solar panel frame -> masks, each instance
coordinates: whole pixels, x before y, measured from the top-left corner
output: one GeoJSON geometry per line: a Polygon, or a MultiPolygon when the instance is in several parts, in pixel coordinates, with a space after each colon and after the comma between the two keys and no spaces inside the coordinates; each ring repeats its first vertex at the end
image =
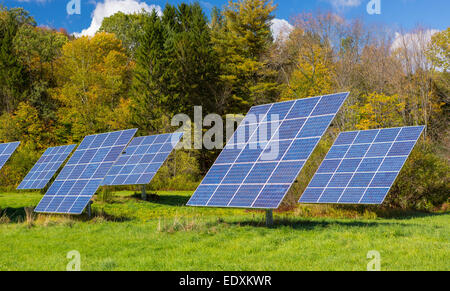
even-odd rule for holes
{"type": "MultiPolygon", "coordinates": [[[[296,100],[257,106],[252,108],[242,122],[229,142],[189,201],[188,206],[241,208],[264,209],[277,209],[281,204],[285,196],[322,137],[343,105],[350,93],[346,92],[296,100]],[[247,147],[251,142],[255,141],[253,137],[257,134],[259,127],[248,137],[244,139],[244,145],[239,151],[229,152],[230,141],[234,145],[236,135],[242,126],[257,124],[260,128],[262,124],[272,122],[272,116],[268,117],[275,107],[282,107],[291,104],[287,112],[282,112],[282,117],[274,133],[280,132],[284,123],[296,120],[301,123],[294,138],[286,139],[273,139],[275,136],[270,136],[259,156],[253,161],[251,167],[246,171],[243,179],[237,179],[238,187],[231,197],[226,205],[214,202],[216,193],[221,191],[223,186],[233,186],[224,182],[226,179],[232,170],[247,147]],[[260,184],[245,183],[256,167],[262,164],[272,162],[277,164],[268,175],[265,182],[260,184]],[[261,157],[272,141],[289,143],[286,149],[282,151],[281,158],[276,161],[263,161],[261,157]],[[205,184],[204,181],[208,181],[213,170],[234,156],[230,166],[218,184],[205,184]],[[250,204],[241,203],[238,194],[241,189],[259,185],[263,185],[250,204]],[[282,175],[273,176],[281,167],[290,163],[300,164],[294,171],[289,181],[281,181],[284,183],[273,183],[278,179],[283,179],[282,175]],[[338,99],[333,112],[328,114],[330,110],[329,106],[323,109],[326,114],[322,115],[318,107],[322,105],[322,100],[328,100],[334,98],[338,99]],[[206,202],[198,201],[197,196],[203,197],[206,188],[214,191],[206,202]],[[323,120],[321,124],[321,132],[317,135],[317,120],[323,120]],[[255,119],[250,113],[263,113],[255,119]],[[253,123],[245,123],[253,118],[253,123]],[[309,148],[305,149],[301,146],[309,145],[309,148]],[[291,148],[298,150],[291,152],[291,148]],[[293,153],[298,159],[292,157],[293,153]],[[232,156],[227,156],[228,152],[232,156]]],[[[287,170],[282,169],[282,173],[287,170]]]]}
{"type": "Polygon", "coordinates": [[[23,190],[42,189],[46,186],[57,171],[72,152],[77,145],[64,145],[66,146],[51,147],[47,149],[29,172],[25,177],[17,188],[17,190],[23,190]]]}
{"type": "Polygon", "coordinates": [[[20,142],[12,142],[10,143],[6,143],[0,144],[0,169],[4,168],[3,167],[10,158],[15,151],[16,151],[20,144],[20,142]]]}
{"type": "Polygon", "coordinates": [[[109,170],[136,133],[137,129],[126,130],[87,136],[83,140],[73,154],[36,208],[34,212],[41,213],[66,214],[81,214],[103,182],[104,178],[109,170]]]}
{"type": "Polygon", "coordinates": [[[424,126],[412,126],[408,127],[401,127],[372,130],[347,132],[341,133],[330,150],[313,177],[310,183],[300,198],[299,203],[314,204],[341,204],[378,205],[383,203],[417,142],[422,134],[425,128],[424,126]],[[352,148],[360,145],[369,145],[362,155],[355,159],[360,160],[355,169],[341,172],[339,170],[345,160],[350,160],[348,156],[352,148]],[[343,175],[345,174],[350,175],[344,186],[332,184],[333,179],[338,175],[343,175]],[[360,136],[376,133],[376,134],[371,140],[363,139],[358,140],[360,136]],[[340,196],[335,200],[331,194],[333,189],[336,191],[342,190],[340,196]],[[369,193],[379,192],[383,196],[371,197],[369,193]],[[407,143],[408,147],[404,148],[402,153],[398,147],[407,143]],[[350,197],[359,198],[358,201],[350,199],[347,195],[348,192],[350,197]],[[343,155],[338,153],[342,149],[347,148],[343,155]],[[326,185],[322,184],[320,179],[325,179],[326,185]],[[404,132],[410,132],[404,137],[404,132]],[[412,136],[414,129],[416,134],[412,136]],[[358,197],[356,193],[362,193],[358,197]]]}
{"type": "Polygon", "coordinates": [[[104,180],[103,184],[109,186],[132,185],[144,185],[149,184],[180,141],[183,136],[182,132],[175,133],[140,137],[134,138],[109,171],[104,180]]]}

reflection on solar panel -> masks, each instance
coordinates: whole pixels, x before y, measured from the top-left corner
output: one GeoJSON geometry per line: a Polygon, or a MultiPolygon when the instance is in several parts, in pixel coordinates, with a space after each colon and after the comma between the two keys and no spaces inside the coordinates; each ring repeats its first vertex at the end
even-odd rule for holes
{"type": "Polygon", "coordinates": [[[142,185],[149,184],[167,158],[178,143],[183,135],[183,133],[176,133],[172,134],[168,134],[134,138],[125,151],[119,158],[108,173],[103,183],[105,185],[142,185]]]}
{"type": "Polygon", "coordinates": [[[424,129],[421,125],[420,127],[410,127],[350,132],[342,133],[338,138],[302,196],[299,202],[304,203],[356,204],[382,204],[396,178],[424,129]]]}
{"type": "Polygon", "coordinates": [[[10,143],[0,144],[0,169],[2,168],[12,155],[20,144],[20,142],[12,142],[14,143],[10,143]]]}
{"type": "Polygon", "coordinates": [[[331,95],[297,100],[253,107],[240,125],[231,139],[187,205],[194,206],[277,209],[314,149],[348,96],[348,92],[331,95]]]}
{"type": "Polygon", "coordinates": [[[69,146],[52,147],[47,149],[31,170],[21,183],[17,189],[21,190],[26,189],[43,189],[51,179],[56,172],[67,158],[76,146],[77,145],[67,145],[69,146]]]}
{"type": "Polygon", "coordinates": [[[92,197],[101,185],[107,173],[110,169],[133,137],[137,130],[129,130],[88,136],[84,139],[60,173],[43,198],[37,207],[35,211],[43,213],[54,213],[81,214],[84,209],[87,205],[92,197]]]}

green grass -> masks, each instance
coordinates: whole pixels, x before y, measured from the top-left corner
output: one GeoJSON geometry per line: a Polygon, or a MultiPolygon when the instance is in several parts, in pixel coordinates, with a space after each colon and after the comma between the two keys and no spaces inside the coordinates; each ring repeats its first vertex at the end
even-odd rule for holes
{"type": "Polygon", "coordinates": [[[240,210],[190,208],[184,206],[192,192],[158,192],[161,198],[155,202],[144,202],[132,197],[133,192],[119,192],[110,204],[98,202],[94,204],[95,219],[88,220],[84,217],[74,218],[39,215],[32,221],[26,222],[24,207],[35,206],[42,196],[36,193],[0,193],[0,200],[0,262],[0,270],[65,270],[69,261],[66,257],[69,251],[76,250],[81,253],[81,270],[288,270],[367,270],[367,251],[376,250],[380,252],[382,270],[450,270],[450,213],[400,213],[390,214],[357,208],[303,207],[289,213],[275,213],[275,227],[266,229],[263,222],[264,213],[240,210]]]}

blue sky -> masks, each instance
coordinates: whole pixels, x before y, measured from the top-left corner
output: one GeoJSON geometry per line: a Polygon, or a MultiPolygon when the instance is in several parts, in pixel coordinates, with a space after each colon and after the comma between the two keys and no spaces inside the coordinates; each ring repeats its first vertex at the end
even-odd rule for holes
{"type": "MultiPolygon", "coordinates": [[[[450,0],[444,0],[281,0],[274,0],[278,7],[276,13],[277,18],[291,21],[294,16],[302,12],[327,11],[332,11],[348,18],[362,18],[368,23],[389,25],[394,29],[409,30],[418,25],[428,28],[441,30],[450,26],[450,0]],[[381,1],[381,14],[369,15],[367,11],[367,4],[371,1],[381,1]]],[[[132,9],[129,7],[151,7],[155,5],[162,7],[167,3],[176,4],[183,0],[102,0],[98,1],[90,0],[0,0],[0,3],[8,7],[23,7],[34,16],[39,25],[44,25],[56,28],[64,28],[71,32],[79,32],[90,27],[92,23],[92,18],[96,15],[101,19],[104,14],[116,9],[132,9]],[[81,15],[68,15],[66,7],[69,1],[80,1],[81,15]],[[107,5],[100,5],[106,1],[107,5]]],[[[208,14],[213,6],[224,6],[228,0],[204,0],[199,2],[208,14]]],[[[92,32],[96,27],[91,27],[92,32]]],[[[188,0],[183,2],[193,2],[188,0]]]]}

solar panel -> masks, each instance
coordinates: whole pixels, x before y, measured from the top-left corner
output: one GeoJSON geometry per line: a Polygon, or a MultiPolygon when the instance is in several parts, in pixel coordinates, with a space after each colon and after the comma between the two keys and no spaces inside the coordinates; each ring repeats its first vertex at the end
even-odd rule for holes
{"type": "Polygon", "coordinates": [[[382,204],[389,191],[424,129],[423,125],[416,127],[409,127],[362,131],[346,132],[340,135],[331,149],[299,201],[301,203],[338,204],[382,204]]]}
{"type": "Polygon", "coordinates": [[[0,144],[0,169],[2,168],[16,150],[20,144],[20,142],[11,142],[13,143],[8,143],[0,144]]]}
{"type": "Polygon", "coordinates": [[[191,206],[274,209],[278,208],[284,197],[302,169],[305,163],[315,148],[349,94],[345,93],[336,94],[258,106],[251,108],[249,112],[236,131],[188,203],[191,206]]]}
{"type": "Polygon", "coordinates": [[[35,211],[40,213],[81,214],[84,209],[87,205],[92,197],[101,185],[107,173],[133,137],[137,130],[133,129],[123,131],[87,136],[81,143],[40,202],[35,211]]]}
{"type": "Polygon", "coordinates": [[[27,175],[23,180],[17,189],[19,190],[34,189],[43,189],[48,183],[54,175],[76,146],[77,145],[68,145],[66,146],[52,147],[47,149],[41,157],[36,163],[27,175]]]}
{"type": "Polygon", "coordinates": [[[174,134],[169,134],[141,137],[134,138],[124,152],[115,163],[106,176],[104,182],[103,180],[104,185],[142,185],[149,184],[159,169],[166,160],[172,151],[178,143],[183,135],[183,133],[172,133],[174,134]]]}

